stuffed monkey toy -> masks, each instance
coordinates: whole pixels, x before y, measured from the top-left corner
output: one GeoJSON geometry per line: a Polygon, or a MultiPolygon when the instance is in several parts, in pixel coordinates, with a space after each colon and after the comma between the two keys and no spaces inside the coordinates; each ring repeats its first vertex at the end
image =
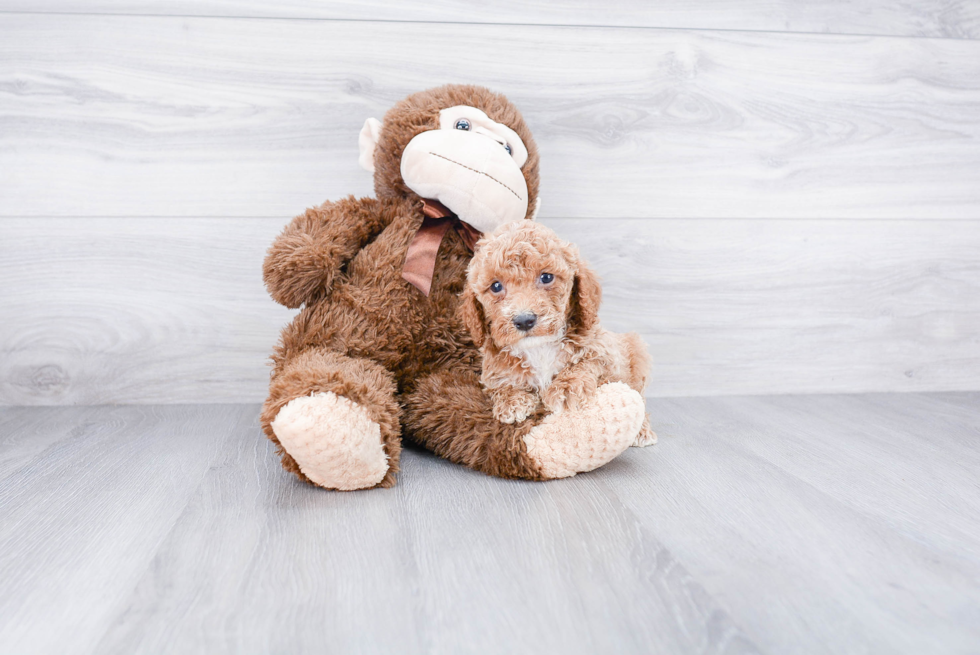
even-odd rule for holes
{"type": "Polygon", "coordinates": [[[452,461],[495,476],[540,480],[571,476],[603,465],[631,446],[644,420],[644,400],[624,383],[607,383],[577,409],[551,414],[541,408],[521,423],[505,424],[494,419],[492,402],[480,384],[480,355],[457,312],[473,245],[480,234],[512,221],[533,220],[538,196],[538,153],[529,130],[518,110],[503,96],[478,86],[450,85],[413,94],[392,107],[381,122],[369,118],[359,136],[361,166],[373,172],[376,197],[327,202],[296,217],[272,243],[264,263],[264,281],[273,300],[301,311],[283,331],[272,355],[271,385],[261,416],[262,430],[276,445],[284,467],[303,480],[328,489],[349,490],[393,486],[404,437],[452,461]]]}

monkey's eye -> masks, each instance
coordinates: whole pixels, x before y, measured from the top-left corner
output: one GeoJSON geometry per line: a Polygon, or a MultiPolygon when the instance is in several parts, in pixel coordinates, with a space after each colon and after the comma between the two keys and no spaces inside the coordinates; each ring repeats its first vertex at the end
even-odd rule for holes
{"type": "Polygon", "coordinates": [[[506,151],[509,155],[512,154],[512,149],[510,145],[508,144],[504,144],[504,147],[506,151]]]}
{"type": "Polygon", "coordinates": [[[546,285],[551,284],[554,280],[554,275],[550,273],[545,272],[539,275],[539,279],[541,283],[546,285]]]}
{"type": "Polygon", "coordinates": [[[455,124],[455,129],[467,131],[470,130],[471,124],[467,119],[458,119],[455,124]]]}
{"type": "Polygon", "coordinates": [[[504,288],[501,282],[495,281],[490,285],[490,289],[492,293],[497,294],[503,292],[504,288]]]}

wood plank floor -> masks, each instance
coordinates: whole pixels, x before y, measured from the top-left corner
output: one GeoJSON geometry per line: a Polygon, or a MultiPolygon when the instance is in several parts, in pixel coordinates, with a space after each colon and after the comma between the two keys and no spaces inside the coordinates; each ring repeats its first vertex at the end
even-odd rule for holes
{"type": "Polygon", "coordinates": [[[739,653],[850,652],[976,653],[980,644],[980,393],[935,394],[744,397],[650,399],[648,404],[662,441],[652,448],[631,451],[603,469],[565,481],[529,483],[492,479],[415,450],[406,453],[398,486],[384,491],[329,493],[298,483],[282,471],[257,426],[257,405],[220,405],[0,408],[0,653],[266,652],[578,652],[739,653]]]}

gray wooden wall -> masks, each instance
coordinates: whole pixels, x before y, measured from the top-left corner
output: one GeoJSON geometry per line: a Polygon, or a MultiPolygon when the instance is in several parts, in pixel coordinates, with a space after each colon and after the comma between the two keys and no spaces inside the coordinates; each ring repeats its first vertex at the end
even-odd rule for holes
{"type": "Polygon", "coordinates": [[[700,0],[544,3],[475,1],[228,2],[223,0],[0,0],[0,404],[37,404],[260,401],[265,395],[268,353],[289,314],[263,292],[260,270],[264,250],[289,217],[327,198],[371,194],[371,178],[356,165],[358,128],[408,93],[446,82],[474,82],[506,93],[522,108],[542,149],[543,220],[580,245],[605,280],[604,322],[613,329],[642,331],[657,361],[651,396],[980,389],[980,0],[759,0],[742,3],[700,0]]]}

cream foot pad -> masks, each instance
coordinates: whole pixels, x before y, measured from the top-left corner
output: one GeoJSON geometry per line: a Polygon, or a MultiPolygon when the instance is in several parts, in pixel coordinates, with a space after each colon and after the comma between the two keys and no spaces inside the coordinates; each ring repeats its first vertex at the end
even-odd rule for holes
{"type": "Polygon", "coordinates": [[[370,488],[382,481],[388,469],[388,459],[382,445],[379,425],[370,419],[365,409],[348,399],[329,392],[293,399],[280,410],[271,426],[282,446],[298,464],[302,472],[314,483],[330,489],[347,490],[370,488]]]}
{"type": "Polygon", "coordinates": [[[645,417],[644,399],[626,384],[617,382],[606,384],[599,388],[593,402],[578,410],[549,415],[524,437],[528,454],[547,478],[569,477],[579,472],[591,471],[609,462],[628,448],[635,440],[645,417]]]}

